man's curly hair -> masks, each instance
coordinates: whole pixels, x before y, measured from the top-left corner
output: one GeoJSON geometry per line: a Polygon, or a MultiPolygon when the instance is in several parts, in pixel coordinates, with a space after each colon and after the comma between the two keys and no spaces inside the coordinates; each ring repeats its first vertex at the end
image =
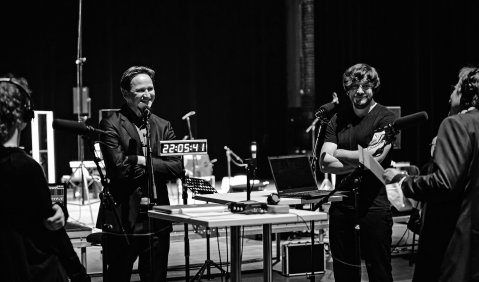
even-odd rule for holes
{"type": "MultiPolygon", "coordinates": [[[[0,140],[2,144],[8,140],[14,132],[15,124],[23,122],[23,116],[27,108],[30,104],[29,98],[27,97],[17,85],[9,82],[0,82],[0,140]]],[[[16,78],[11,75],[5,77],[13,79],[18,83],[22,85],[29,92],[28,83],[25,78],[16,78]]]]}

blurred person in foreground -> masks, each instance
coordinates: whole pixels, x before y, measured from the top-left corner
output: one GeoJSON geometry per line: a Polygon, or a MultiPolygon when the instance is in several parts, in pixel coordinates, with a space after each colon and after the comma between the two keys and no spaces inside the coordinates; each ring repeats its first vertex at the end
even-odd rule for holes
{"type": "Polygon", "coordinates": [[[0,78],[0,178],[2,182],[2,204],[0,208],[3,217],[0,235],[1,254],[0,273],[3,281],[68,281],[68,277],[73,281],[90,281],[85,269],[81,264],[64,228],[68,215],[66,208],[60,203],[52,203],[50,192],[42,167],[19,146],[21,133],[26,127],[33,117],[33,108],[30,93],[26,79],[9,76],[0,78]]]}
{"type": "Polygon", "coordinates": [[[400,187],[397,192],[403,193],[404,197],[422,201],[424,204],[416,265],[413,281],[479,281],[479,113],[478,109],[479,101],[479,68],[465,67],[460,70],[458,81],[453,90],[449,102],[451,107],[450,116],[443,120],[438,131],[434,153],[432,169],[429,174],[420,176],[402,176],[397,169],[387,169],[384,174],[384,179],[388,182],[394,183],[399,182],[400,187]]]}

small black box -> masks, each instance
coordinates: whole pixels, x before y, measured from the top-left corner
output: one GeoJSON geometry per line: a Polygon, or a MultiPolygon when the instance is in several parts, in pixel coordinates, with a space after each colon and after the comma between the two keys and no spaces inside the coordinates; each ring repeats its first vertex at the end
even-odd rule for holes
{"type": "MultiPolygon", "coordinates": [[[[287,244],[282,246],[282,275],[289,276],[304,275],[307,273],[311,273],[311,243],[293,243],[291,244],[287,244]]],[[[314,273],[324,273],[325,267],[324,244],[315,242],[314,247],[314,273]]]]}

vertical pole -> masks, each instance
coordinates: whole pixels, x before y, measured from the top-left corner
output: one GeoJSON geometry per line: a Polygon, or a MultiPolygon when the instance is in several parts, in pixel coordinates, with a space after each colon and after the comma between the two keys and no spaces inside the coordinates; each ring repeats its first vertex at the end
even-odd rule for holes
{"type": "Polygon", "coordinates": [[[231,255],[231,270],[232,274],[231,276],[232,282],[240,282],[241,280],[241,259],[240,236],[240,226],[231,226],[231,237],[230,241],[231,255]]]}
{"type": "Polygon", "coordinates": [[[263,227],[263,267],[264,279],[262,279],[266,282],[272,282],[272,243],[271,239],[272,235],[272,228],[271,224],[264,224],[263,227]]]}

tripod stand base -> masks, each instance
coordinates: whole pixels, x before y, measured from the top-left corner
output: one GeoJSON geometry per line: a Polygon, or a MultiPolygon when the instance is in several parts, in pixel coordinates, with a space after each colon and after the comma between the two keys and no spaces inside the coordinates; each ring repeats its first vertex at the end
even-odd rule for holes
{"type": "MultiPolygon", "coordinates": [[[[226,272],[220,265],[216,263],[211,260],[205,260],[205,262],[201,267],[200,269],[196,274],[190,281],[201,281],[201,279],[205,270],[209,267],[213,267],[217,268],[220,272],[221,277],[222,276],[224,275],[227,281],[229,278],[229,273],[226,272]]],[[[209,276],[208,279],[210,278],[209,276]]]]}

